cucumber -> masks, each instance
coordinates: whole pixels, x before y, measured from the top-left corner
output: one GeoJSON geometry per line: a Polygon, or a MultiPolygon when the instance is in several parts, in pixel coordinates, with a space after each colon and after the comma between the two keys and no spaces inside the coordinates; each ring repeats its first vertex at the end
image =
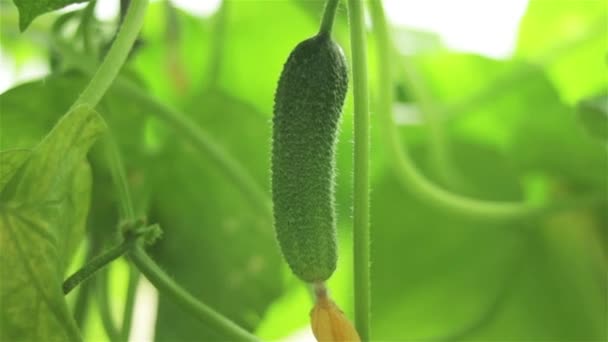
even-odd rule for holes
{"type": "Polygon", "coordinates": [[[334,197],[335,157],[337,134],[342,109],[348,86],[347,64],[341,48],[327,33],[321,33],[298,44],[291,53],[283,68],[275,95],[273,123],[272,166],[272,194],[276,235],[284,257],[295,275],[307,282],[320,282],[329,278],[335,270],[337,261],[336,220],[334,197]]]}

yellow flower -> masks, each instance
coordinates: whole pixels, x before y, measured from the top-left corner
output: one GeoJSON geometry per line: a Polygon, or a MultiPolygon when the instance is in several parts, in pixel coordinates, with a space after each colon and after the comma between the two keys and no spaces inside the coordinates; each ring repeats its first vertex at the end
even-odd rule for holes
{"type": "Polygon", "coordinates": [[[360,338],[355,329],[337,305],[326,295],[325,291],[322,293],[317,293],[317,302],[311,312],[311,322],[313,334],[319,342],[338,342],[353,341],[360,342],[360,338]]]}

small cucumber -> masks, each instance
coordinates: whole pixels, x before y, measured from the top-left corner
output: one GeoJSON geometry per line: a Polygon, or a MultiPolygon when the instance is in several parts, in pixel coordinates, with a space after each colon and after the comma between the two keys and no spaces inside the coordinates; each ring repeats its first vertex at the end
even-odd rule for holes
{"type": "Polygon", "coordinates": [[[338,126],[348,84],[347,64],[342,50],[327,34],[321,33],[298,44],[289,56],[281,74],[275,96],[273,125],[272,168],[272,196],[274,207],[274,225],[282,252],[292,271],[301,279],[308,282],[319,282],[328,279],[335,270],[337,261],[336,222],[334,198],[335,152],[338,126]]]}

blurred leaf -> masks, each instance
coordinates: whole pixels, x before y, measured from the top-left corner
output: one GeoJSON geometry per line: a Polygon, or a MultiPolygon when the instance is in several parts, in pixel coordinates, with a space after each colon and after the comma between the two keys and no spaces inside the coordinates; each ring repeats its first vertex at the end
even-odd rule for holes
{"type": "Polygon", "coordinates": [[[534,93],[528,92],[531,99],[527,101],[528,113],[514,128],[514,136],[509,151],[512,158],[523,169],[534,171],[542,171],[559,179],[594,190],[605,189],[608,185],[606,174],[608,170],[608,160],[604,146],[598,144],[586,133],[578,122],[573,108],[565,106],[557,100],[557,94],[547,86],[543,92],[534,93]]]}
{"type": "Polygon", "coordinates": [[[606,142],[608,139],[608,95],[601,95],[595,97],[584,99],[579,102],[577,108],[579,117],[587,130],[587,132],[593,136],[606,142]]]}
{"type": "Polygon", "coordinates": [[[20,18],[19,23],[20,30],[24,31],[35,18],[40,15],[49,12],[59,9],[71,4],[86,2],[87,0],[13,0],[19,11],[20,18]]]}
{"type": "Polygon", "coordinates": [[[36,341],[44,340],[51,341],[80,340],[80,334],[68,310],[61,287],[65,269],[84,233],[91,186],[91,173],[85,158],[88,149],[105,128],[103,121],[93,110],[80,106],[66,114],[49,134],[37,147],[17,178],[11,192],[5,192],[1,209],[0,241],[3,247],[1,256],[2,270],[0,293],[3,305],[0,330],[3,336],[9,340],[36,341]]]}
{"type": "Polygon", "coordinates": [[[2,168],[0,168],[0,193],[3,190],[5,185],[9,182],[12,177],[27,160],[30,156],[31,152],[30,150],[22,149],[15,149],[11,150],[0,151],[0,165],[2,165],[2,168]]]}
{"type": "MultiPolygon", "coordinates": [[[[293,283],[286,288],[281,297],[274,301],[268,310],[263,321],[256,331],[256,335],[265,340],[276,340],[285,339],[299,330],[309,327],[310,323],[310,319],[309,312],[314,304],[314,300],[310,291],[300,280],[293,277],[293,283]]],[[[290,269],[285,269],[285,272],[290,273],[290,269]]]]}
{"type": "Polygon", "coordinates": [[[556,2],[536,1],[531,1],[520,25],[517,47],[517,55],[541,64],[546,69],[549,76],[556,86],[563,100],[570,105],[575,104],[579,99],[587,94],[594,93],[607,86],[608,82],[606,76],[608,72],[607,63],[606,37],[608,37],[608,14],[605,1],[560,1],[556,2]]]}
{"type": "MultiPolygon", "coordinates": [[[[462,102],[469,102],[473,98],[483,104],[501,95],[501,91],[508,92],[512,89],[504,88],[498,89],[482,98],[478,98],[480,94],[488,92],[488,87],[498,80],[506,78],[509,73],[515,69],[515,63],[495,60],[478,55],[463,53],[456,53],[444,51],[436,53],[411,57],[415,62],[414,66],[418,66],[425,82],[436,99],[445,104],[456,104],[462,102]]],[[[402,62],[401,68],[405,67],[406,63],[402,62]]]]}
{"type": "Polygon", "coordinates": [[[608,284],[605,275],[608,270],[605,256],[605,248],[598,236],[598,220],[587,209],[577,211],[567,211],[548,216],[536,223],[529,235],[531,243],[529,256],[521,266],[524,272],[516,285],[510,298],[492,321],[470,336],[472,340],[543,340],[566,341],[602,341],[608,339],[605,322],[608,318],[605,305],[608,295],[605,290],[608,284]]]}
{"type": "MultiPolygon", "coordinates": [[[[580,238],[577,227],[590,217],[583,213],[583,221],[570,220],[567,230],[572,233],[569,238],[562,238],[548,227],[546,233],[564,242],[571,240],[576,250],[559,245],[549,249],[544,246],[553,242],[537,232],[544,223],[528,220],[502,224],[474,221],[441,212],[410,196],[392,175],[387,175],[372,187],[372,275],[374,310],[372,317],[374,340],[452,340],[463,341],[496,340],[601,340],[605,333],[601,323],[607,319],[603,304],[606,300],[604,275],[606,263],[601,257],[601,246],[591,237],[580,238]],[[579,280],[574,269],[585,274],[579,280]],[[582,247],[590,243],[595,247],[588,250],[582,247]],[[568,266],[565,261],[569,259],[577,265],[568,266]]],[[[521,200],[517,175],[502,154],[481,146],[459,143],[453,146],[453,158],[461,174],[466,175],[471,187],[462,193],[476,197],[495,200],[521,200]]],[[[420,153],[418,149],[417,159],[420,166],[420,153]]]]}
{"type": "MultiPolygon", "coordinates": [[[[18,10],[10,1],[2,1],[0,5],[1,20],[0,21],[0,45],[3,52],[10,58],[9,61],[14,63],[14,67],[18,72],[28,66],[28,62],[43,62],[47,57],[47,53],[46,49],[41,49],[41,44],[45,42],[43,37],[50,33],[52,23],[55,18],[55,15],[46,16],[32,24],[26,32],[21,32],[18,27],[19,15],[18,10]]],[[[11,65],[3,60],[3,64],[9,66],[11,65]]]]}
{"type": "MultiPolygon", "coordinates": [[[[178,141],[171,144],[167,154],[163,156],[163,167],[156,170],[158,191],[154,197],[152,218],[164,227],[164,238],[156,244],[152,254],[160,264],[182,285],[198,298],[248,330],[253,331],[259,323],[270,303],[279,296],[282,290],[281,266],[283,262],[277,246],[269,217],[246,199],[242,194],[205,155],[178,141]]],[[[268,189],[269,181],[268,173],[270,126],[266,118],[248,105],[218,92],[201,94],[189,107],[194,119],[250,171],[258,182],[268,189]]],[[[157,341],[218,340],[223,339],[161,295],[160,301],[156,337],[157,341]]]]}
{"type": "MultiPolygon", "coordinates": [[[[416,199],[404,189],[392,174],[386,174],[373,185],[372,198],[372,275],[374,310],[372,319],[374,338],[380,340],[422,340],[443,336],[464,327],[485,311],[502,289],[517,260],[522,256],[525,239],[519,229],[503,224],[478,222],[447,214],[416,199]]],[[[511,167],[494,150],[469,144],[460,143],[453,146],[453,158],[460,173],[467,176],[469,187],[464,193],[475,197],[496,200],[520,200],[521,194],[511,167]]],[[[415,155],[420,163],[420,149],[415,155]]]]}
{"type": "Polygon", "coordinates": [[[550,175],[590,187],[605,186],[606,179],[605,174],[608,166],[603,147],[593,141],[582,131],[571,108],[563,103],[554,87],[542,70],[521,63],[492,61],[479,56],[456,54],[443,54],[427,61],[419,62],[422,73],[428,82],[437,101],[442,102],[461,103],[452,107],[456,113],[446,112],[450,134],[493,145],[506,152],[508,158],[524,172],[542,171],[550,175]],[[465,81],[467,75],[481,75],[474,80],[465,81]]]}

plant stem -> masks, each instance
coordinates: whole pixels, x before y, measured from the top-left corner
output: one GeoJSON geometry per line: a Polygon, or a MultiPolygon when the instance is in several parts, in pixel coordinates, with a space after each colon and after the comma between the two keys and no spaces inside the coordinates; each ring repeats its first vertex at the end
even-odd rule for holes
{"type": "Polygon", "coordinates": [[[121,256],[129,249],[129,245],[124,242],[116,246],[110,248],[94,258],[84,266],[65,280],[62,287],[64,294],[67,294],[73,289],[92,275],[113,261],[121,256]]]}
{"type": "Polygon", "coordinates": [[[108,337],[111,342],[120,342],[120,338],[121,336],[113,317],[110,302],[110,298],[108,294],[109,291],[108,286],[108,271],[103,269],[96,280],[96,289],[98,308],[103,327],[108,337]]]}
{"type": "Polygon", "coordinates": [[[129,8],[125,19],[114,42],[101,65],[83,92],[72,106],[72,108],[81,105],[87,105],[94,108],[111,85],[121,68],[127,58],[131,48],[143,24],[146,9],[148,2],[147,0],[133,0],[129,8]]]}
{"type": "Polygon", "coordinates": [[[319,35],[331,35],[332,30],[334,21],[335,20],[336,12],[339,2],[339,0],[326,0],[326,2],[322,19],[319,32],[319,35]]]}
{"type": "Polygon", "coordinates": [[[371,15],[377,42],[379,85],[378,98],[378,114],[382,121],[384,129],[383,131],[386,143],[392,155],[393,163],[400,180],[406,188],[412,191],[421,199],[442,209],[467,216],[494,219],[504,219],[519,218],[537,213],[539,209],[519,202],[500,202],[479,200],[458,195],[440,188],[426,178],[417,170],[407,151],[401,143],[397,129],[392,116],[393,91],[392,87],[391,50],[391,41],[382,6],[381,0],[372,0],[370,3],[371,15]]]}
{"type": "Polygon", "coordinates": [[[90,282],[85,282],[79,289],[75,302],[73,310],[73,317],[76,322],[78,327],[81,331],[84,330],[90,302],[91,284],[90,282]]]}
{"type": "Polygon", "coordinates": [[[85,52],[91,53],[94,57],[96,54],[90,40],[91,26],[91,22],[95,22],[94,12],[96,4],[96,0],[91,0],[83,10],[80,22],[76,34],[82,36],[83,42],[83,47],[85,52]]]}
{"type": "Polygon", "coordinates": [[[129,264],[129,277],[127,290],[127,294],[124,307],[122,321],[120,337],[120,342],[128,342],[131,328],[132,324],[133,312],[139,279],[139,272],[133,264],[129,264]]]}
{"type": "Polygon", "coordinates": [[[227,339],[231,339],[235,341],[258,341],[257,337],[249,332],[240,327],[230,320],[199,301],[181,287],[160,269],[152,259],[146,254],[141,245],[136,244],[130,252],[131,260],[153,285],[162,293],[170,297],[176,304],[181,305],[183,309],[189,312],[211,328],[226,335],[227,339]]]}
{"type": "Polygon", "coordinates": [[[353,197],[354,219],[353,235],[354,243],[354,276],[355,310],[355,324],[362,341],[370,341],[370,296],[369,215],[369,111],[367,65],[366,47],[362,0],[348,0],[348,8],[352,55],[352,64],[354,99],[354,193],[353,197]]]}
{"type": "MultiPolygon", "coordinates": [[[[450,162],[448,141],[446,137],[440,112],[437,109],[426,86],[415,65],[411,62],[409,57],[400,57],[402,62],[399,74],[402,74],[407,87],[412,93],[423,115],[429,134],[429,142],[431,161],[434,168],[442,182],[448,185],[458,185],[460,182],[458,176],[450,162]]],[[[389,44],[390,51],[393,52],[393,45],[389,44]]]]}
{"type": "Polygon", "coordinates": [[[117,191],[119,198],[118,202],[120,207],[120,216],[123,221],[130,222],[135,221],[135,215],[131,198],[128,182],[119,149],[111,133],[108,132],[104,140],[104,147],[112,178],[117,191]]]}

